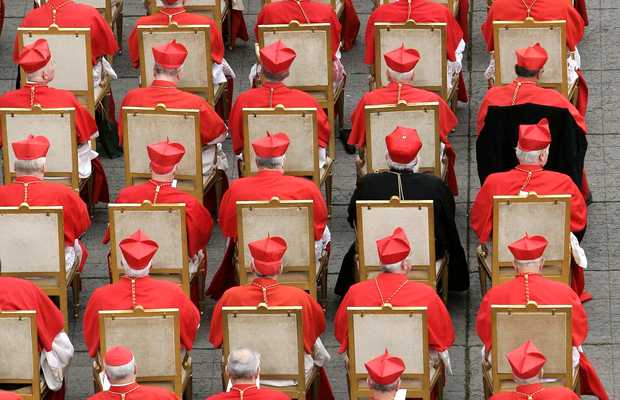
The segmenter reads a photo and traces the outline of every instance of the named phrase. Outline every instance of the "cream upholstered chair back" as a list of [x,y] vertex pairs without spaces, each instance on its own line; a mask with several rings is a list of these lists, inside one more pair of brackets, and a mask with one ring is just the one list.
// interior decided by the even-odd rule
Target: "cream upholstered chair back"
[[544,275],[569,284],[569,277],[571,253],[570,246],[570,208],[571,200],[570,195],[538,195],[533,193],[523,196],[494,196],[493,207],[493,286],[514,277],[513,256],[508,248],[509,244],[523,237],[525,233],[529,235],[543,235],[549,243],[544,254],[545,262]]
[[[61,206],[39,207],[32,207],[25,204],[18,207],[0,207],[0,259],[2,263],[0,274],[32,279],[43,286],[58,286],[64,288],[65,274],[63,212]],[[16,249],[29,249],[26,251],[16,251]]]
[[272,134],[283,132],[288,135],[290,142],[286,154],[286,159],[284,163],[285,174],[300,176],[314,176],[318,171],[319,162],[318,157],[317,119],[316,115],[317,110],[313,108],[286,108],[278,104],[275,108],[243,108],[244,134],[244,147],[243,151],[244,169],[244,175],[248,176],[256,173],[257,169],[255,161],[256,157],[251,145],[253,141],[266,135],[266,131]]
[[407,260],[412,266],[412,270],[409,274],[410,279],[427,283],[435,287],[436,277],[434,239],[434,210],[432,201],[420,201],[400,200],[395,196],[391,200],[383,201],[357,201],[357,209],[356,236],[359,261],[359,268],[360,280],[371,279],[377,274],[381,266],[378,256],[376,245],[376,241],[384,237],[391,235],[396,227],[401,227],[405,232],[411,245],[411,251]]
[[572,360],[572,313],[570,305],[537,305],[534,301],[526,305],[492,305],[492,368],[494,393],[514,386],[511,369],[506,358],[507,353],[520,346],[528,340],[532,340],[535,345],[545,356],[547,360],[544,367],[545,378],[557,378],[564,386],[571,387],[573,381]]
[[223,345],[224,363],[231,351],[241,348],[249,348],[261,354],[261,379],[276,380],[301,380],[302,386],[304,382],[304,349],[302,319],[300,306],[279,307],[268,307],[262,304],[257,307],[223,307],[224,340]]
[[200,94],[206,98],[213,104],[214,90],[212,71],[212,63],[210,43],[210,25],[180,25],[172,24],[170,25],[137,25],[137,31],[140,54],[140,83],[143,88],[152,84],[154,60],[152,52],[153,47],[163,45],[174,39],[187,48],[188,54],[183,66],[180,80],[176,86],[180,89]]
[[[72,91],[83,105],[92,113],[94,112],[94,94],[92,64],[91,37],[90,28],[59,28],[55,26],[44,28],[18,28],[17,36],[18,46],[20,50],[26,45],[30,44],[39,39],[47,39],[55,69],[55,79],[50,83],[53,87]],[[22,85],[26,84],[26,74],[21,70]]]
[[159,248],[152,261],[151,274],[156,275],[161,274],[180,275],[189,279],[189,261],[187,247],[186,212],[184,204],[154,204],[146,201],[142,204],[109,204],[110,238],[112,278],[114,282],[122,275],[121,254],[119,243],[139,229],[158,244]]
[[531,18],[524,21],[497,21],[493,23],[495,49],[494,54],[496,64],[495,85],[506,85],[516,78],[514,67],[516,63],[515,50],[539,43],[548,53],[548,60],[545,65],[541,80],[543,86],[554,88],[566,95],[568,91],[566,35],[566,21],[535,21]]
[[123,123],[123,143],[125,162],[125,175],[126,185],[131,185],[142,182],[151,177],[150,161],[148,157],[147,146],[168,139],[182,144],[185,149],[185,154],[178,166],[175,176],[178,181],[177,187],[193,194],[198,199],[202,202],[202,167],[200,126],[199,111],[195,109],[168,109],[162,104],[152,108],[144,107],[122,107],[121,116]]
[[137,378],[139,382],[162,382],[180,380],[181,371],[179,309],[138,309],[134,310],[112,311],[99,311],[100,354],[104,354],[107,349],[116,346],[123,346],[132,350],[137,367]]
[[330,25],[326,23],[306,24],[299,24],[296,20],[287,25],[258,25],[258,34],[260,49],[282,39],[286,46],[296,51],[297,56],[290,68],[290,76],[283,81],[288,87],[304,88],[308,90],[324,90],[332,85],[332,76],[333,70]]
[[383,55],[387,52],[399,47],[403,44],[407,47],[418,49],[421,58],[415,69],[415,86],[441,93],[445,99],[447,92],[446,23],[417,23],[411,20],[404,23],[375,23],[375,51],[374,74],[375,81],[378,86],[384,86],[387,82],[386,72],[387,68]]
[[281,236],[287,241],[287,248],[283,261],[283,273],[279,278],[287,283],[309,290],[311,294],[316,295],[316,258],[314,249],[313,204],[311,200],[280,200],[275,196],[271,201],[237,201],[238,263],[239,282],[243,284],[251,279],[250,263],[251,259],[248,243],[270,236]]
[[33,398],[38,398],[39,390],[39,356],[36,319],[36,311],[4,311],[0,310],[0,361],[0,382],[9,384],[32,385]]
[[439,106],[438,102],[426,103],[410,103],[402,102],[396,105],[377,105],[365,106],[366,140],[366,165],[369,173],[389,169],[386,158],[387,149],[385,139],[397,126],[416,129],[422,143],[418,163],[421,172],[429,172],[437,176],[441,176],[441,161],[440,150],[441,146],[439,132]]
[[50,147],[46,159],[45,171],[47,179],[66,184],[75,188],[79,188],[79,182],[76,133],[74,108],[44,109],[36,106],[31,109],[12,109],[0,108],[0,118],[2,129],[2,143],[7,144],[2,147],[5,184],[14,179],[14,166],[15,156],[10,143],[24,139],[30,134],[46,136],[50,142]]

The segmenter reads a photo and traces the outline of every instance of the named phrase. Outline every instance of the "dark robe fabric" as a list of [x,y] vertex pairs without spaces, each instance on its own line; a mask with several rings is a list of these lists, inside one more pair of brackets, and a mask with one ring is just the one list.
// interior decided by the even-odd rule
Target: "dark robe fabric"
[[566,109],[548,106],[529,104],[500,107],[490,106],[483,127],[476,141],[476,152],[478,173],[481,185],[491,173],[508,171],[515,167],[518,163],[515,153],[515,148],[518,141],[518,126],[524,124],[536,124],[543,118],[548,118],[552,137],[548,160],[544,169],[563,173],[569,176],[579,188],[582,188],[584,161],[587,148],[587,139],[585,134]]
[[[455,221],[455,201],[447,185],[439,178],[429,174],[405,172],[401,172],[403,194],[404,200],[433,200],[434,204],[435,243],[436,257],[440,258],[444,256],[447,251],[449,255],[449,290],[456,291],[461,291],[469,289],[469,270],[466,256],[460,240]],[[348,209],[348,221],[353,228],[356,220],[356,200],[388,200],[399,193],[397,175],[390,172],[367,174],[359,180],[350,201]],[[355,243],[353,243],[342,264],[335,289],[337,295],[344,296],[351,285],[355,284]]]

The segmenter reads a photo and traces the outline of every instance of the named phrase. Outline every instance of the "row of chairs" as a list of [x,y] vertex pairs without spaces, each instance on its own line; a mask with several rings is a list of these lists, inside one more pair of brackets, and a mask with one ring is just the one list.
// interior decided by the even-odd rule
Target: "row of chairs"
[[[428,348],[427,307],[384,307],[353,307],[348,309],[349,347],[347,358],[347,380],[351,399],[365,398],[369,395],[364,362],[384,350],[385,343],[391,343],[391,349],[405,361],[406,368],[401,385],[411,397],[429,400],[434,389],[440,393],[445,383],[445,370],[442,362],[431,360]],[[492,322],[493,353],[491,363],[484,361],[482,367],[485,394],[514,389],[511,370],[506,360],[506,354],[523,342],[535,338],[538,347],[546,356],[545,377],[558,379],[556,384],[573,388],[578,380],[578,372],[572,368],[572,342],[571,307],[562,305],[537,306],[534,302],[526,305],[493,305]],[[293,380],[296,384],[278,388],[296,399],[304,399],[309,391],[315,390],[319,375],[316,367],[306,376],[304,368],[303,322],[301,316],[301,307],[269,307],[263,304],[254,307],[223,307],[224,335],[222,372],[229,353],[235,348],[253,348],[261,354],[261,380]],[[99,316],[101,354],[105,354],[106,349],[119,345],[131,348],[139,367],[137,379],[140,383],[165,387],[186,399],[192,399],[192,358],[181,350],[178,309],[156,309],[146,310],[138,308],[134,310],[112,311],[100,311]],[[37,332],[34,311],[0,312],[0,355],[4,361],[0,366],[0,382],[25,385],[22,395],[24,399],[39,399],[46,389],[40,377]],[[97,357],[92,367],[95,390],[102,390],[102,361]],[[222,386],[226,387],[227,377],[222,373]],[[404,341],[402,332],[408,332]],[[15,347],[23,350],[15,353]]]

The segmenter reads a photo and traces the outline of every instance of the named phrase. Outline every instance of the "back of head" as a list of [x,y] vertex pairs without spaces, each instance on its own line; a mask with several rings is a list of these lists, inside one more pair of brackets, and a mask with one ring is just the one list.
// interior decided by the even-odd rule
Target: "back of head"
[[263,77],[268,81],[275,82],[281,82],[289,76],[290,67],[296,57],[296,52],[292,49],[286,46],[282,40],[279,40],[259,50],[259,59],[261,64]]
[[408,264],[407,264],[406,260],[411,250],[408,239],[403,229],[399,227],[394,229],[392,234],[376,241],[377,249],[380,263],[384,272],[397,273],[406,273]]
[[24,139],[12,142],[11,144],[15,157],[14,168],[17,176],[28,175],[43,176],[45,167],[46,156],[50,147],[50,141],[44,136],[29,135]]
[[414,69],[420,59],[420,54],[416,49],[410,48],[405,48],[404,43],[401,46],[385,53],[384,57],[387,67],[387,71],[386,71],[388,80],[392,81],[409,83],[413,82],[414,76]]
[[125,270],[126,277],[134,278],[140,278],[148,275],[151,267],[152,261],[159,247],[157,243],[149,238],[142,230],[138,230],[118,243],[122,254],[121,262]]
[[539,273],[544,265],[544,252],[549,242],[542,236],[538,235],[529,236],[526,232],[523,237],[518,240],[511,243],[508,247],[514,258],[514,262],[513,263],[516,270],[521,273]]
[[154,77],[157,79],[161,79],[173,82],[177,82],[182,77],[180,76],[183,65],[188,55],[188,51],[186,47],[174,39],[166,43],[152,48],[152,52],[154,59]]
[[266,131],[266,135],[255,140],[251,144],[255,154],[256,165],[258,169],[283,169],[286,151],[288,148],[290,142],[287,134],[282,132],[272,134]]
[[548,121],[545,117],[536,124],[524,124],[519,126],[518,143],[515,150],[515,154],[520,164],[526,164],[544,166],[547,162],[551,140],[551,133]]
[[[402,359],[398,357],[389,354],[387,348],[383,354],[365,363],[365,367],[368,373],[367,381],[370,389],[380,395],[391,394],[396,392],[400,388],[401,376],[405,370],[405,365]],[[394,398],[392,397],[384,397],[387,398]]]
[[402,171],[409,171],[418,172],[418,155],[422,145],[416,129],[407,128],[398,126],[385,138],[387,151],[386,160],[390,169]]
[[227,373],[230,379],[235,383],[240,380],[247,381],[256,380],[259,375],[260,361],[260,354],[252,350],[245,348],[241,348],[232,351],[228,357],[226,368]]
[[548,58],[548,55],[545,49],[538,43],[526,48],[517,49],[515,53],[517,61],[515,65],[515,72],[519,78],[540,78],[540,74]]
[[135,373],[136,371],[135,360],[131,351],[124,347],[119,346],[108,349],[104,358],[104,366],[107,377],[111,384],[127,384],[135,381]]

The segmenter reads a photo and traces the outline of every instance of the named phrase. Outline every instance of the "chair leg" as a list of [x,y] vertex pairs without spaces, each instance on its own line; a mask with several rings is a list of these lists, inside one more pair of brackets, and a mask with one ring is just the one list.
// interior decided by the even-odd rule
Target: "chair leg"
[[120,11],[117,17],[116,21],[117,39],[119,46],[119,54],[122,54],[123,33],[123,13],[124,12]]
[[61,293],[58,297],[59,297],[59,307],[65,319],[65,329],[68,333],[68,323],[69,319],[68,308],[68,300],[65,292],[63,295],[61,291]]
[[76,271],[71,284],[72,293],[73,307],[73,316],[77,321],[79,314],[80,301],[81,283],[81,279],[80,272]]
[[332,213],[333,188],[333,168],[328,174],[328,175],[325,179],[325,194],[328,212],[328,218],[330,218]]

